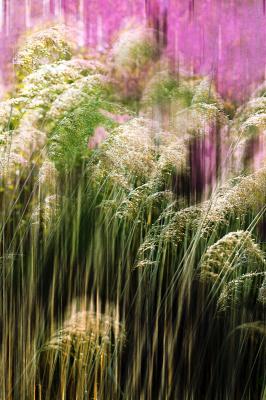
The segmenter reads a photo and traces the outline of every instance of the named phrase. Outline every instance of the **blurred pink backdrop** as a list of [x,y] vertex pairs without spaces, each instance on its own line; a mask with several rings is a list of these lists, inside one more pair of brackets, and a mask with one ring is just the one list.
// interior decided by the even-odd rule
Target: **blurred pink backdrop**
[[257,84],[265,79],[266,51],[266,27],[265,0],[0,0],[0,64],[2,85],[6,83],[8,76],[12,75],[12,65],[8,67],[8,62],[12,62],[16,49],[18,36],[23,32],[46,21],[54,20],[63,22],[75,28],[79,33],[79,44],[102,47],[109,43],[115,32],[129,20],[133,19],[144,24],[148,24],[165,31],[167,39],[166,52],[176,61],[176,65],[183,63],[191,73],[208,74],[215,78],[219,91],[223,96],[240,101],[246,98]]

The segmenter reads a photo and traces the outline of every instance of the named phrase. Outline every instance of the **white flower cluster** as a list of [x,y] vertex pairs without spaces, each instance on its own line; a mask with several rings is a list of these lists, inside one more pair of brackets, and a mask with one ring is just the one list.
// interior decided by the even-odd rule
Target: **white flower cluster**
[[[263,113],[262,112],[260,113],[256,113],[248,118],[246,120],[241,126],[241,131],[244,135],[249,137],[257,134],[266,130],[266,112]],[[266,107],[265,110],[266,111]]]
[[150,233],[145,240],[140,250],[140,259],[145,251],[146,253],[149,248],[155,248],[160,243],[170,242],[175,245],[180,244],[184,239],[185,235],[198,232],[199,237],[207,237],[220,226],[225,226],[229,224],[230,216],[236,218],[243,218],[248,212],[259,212],[265,203],[266,189],[266,169],[264,168],[251,175],[245,177],[239,178],[237,183],[230,182],[227,187],[221,189],[212,199],[195,206],[191,206],[177,211],[174,209],[168,214],[167,218],[164,218],[164,213],[154,225]]
[[222,99],[216,91],[213,84],[209,78],[203,78],[195,87],[192,100],[192,104],[200,104],[198,103],[212,104],[216,106],[219,110],[223,110],[224,108],[223,100]]
[[176,131],[179,132],[179,135],[188,135],[192,137],[202,137],[207,136],[211,129],[228,124],[228,119],[224,113],[218,109],[216,105],[212,104],[204,103],[195,103],[188,108],[177,112],[175,120]]
[[56,122],[59,118],[63,118],[68,113],[86,101],[90,100],[91,96],[97,96],[100,90],[103,90],[106,80],[104,76],[99,74],[91,75],[82,78],[69,85],[65,91],[62,94],[58,95],[54,102],[52,104],[50,110],[46,113],[46,118],[52,121]]
[[11,99],[6,101],[0,102],[0,133],[4,131],[9,130],[13,127],[9,126],[17,122],[20,116],[20,113],[16,108]]
[[233,121],[231,130],[233,135],[238,139],[240,135],[246,141],[253,137],[265,132],[266,128],[266,97],[260,96],[252,98],[245,104],[238,109],[236,113]]
[[140,178],[148,179],[154,171],[156,167],[156,160],[157,148],[154,140],[155,132],[152,126],[152,121],[148,121],[143,118],[135,118],[124,124],[119,127],[111,134],[103,145],[101,151],[101,167],[103,166],[106,172],[123,176],[129,180]]
[[51,193],[55,193],[56,191],[56,186],[58,174],[57,170],[53,162],[48,159],[47,159],[45,160],[44,160],[39,170],[38,181],[39,184],[42,191],[48,191]]
[[244,105],[237,110],[235,117],[238,121],[242,123],[250,117],[251,115],[256,114],[264,113],[266,109],[266,97],[255,97],[257,98],[253,98],[250,100]]
[[[88,363],[88,361],[93,354],[106,357],[105,361],[107,361],[108,353],[110,358],[112,357],[111,346],[115,344],[116,346],[123,343],[125,339],[125,331],[123,325],[116,320],[118,319],[106,314],[102,314],[91,311],[79,311],[71,315],[69,319],[65,321],[63,327],[57,331],[55,333],[41,351],[51,352],[50,362],[54,362],[52,355],[53,350],[55,350],[54,356],[56,359],[60,355],[67,358],[70,352],[75,357],[77,362],[80,361]],[[99,367],[103,368],[106,366],[102,361]],[[84,372],[84,363],[80,373]],[[84,377],[86,379],[86,373]]]
[[218,222],[227,223],[230,215],[237,217],[243,216],[252,211],[259,211],[261,207],[263,207],[265,203],[266,187],[266,168],[262,168],[254,173],[237,179],[238,182],[233,185],[234,181],[231,181],[227,188],[221,188],[220,190],[214,198],[204,203],[203,208],[207,214],[206,218],[205,227],[210,223]]
[[19,171],[25,171],[26,167],[31,164],[33,154],[37,154],[39,152],[37,164],[40,165],[43,158],[41,152],[46,143],[47,129],[51,130],[51,125],[45,126],[50,117],[53,121],[64,116],[66,112],[74,108],[91,95],[98,95],[99,91],[102,90],[105,83],[104,73],[106,72],[105,66],[97,61],[78,59],[71,60],[63,60],[50,64],[42,65],[24,78],[21,83],[17,97],[7,101],[0,103],[0,131],[14,129],[7,134],[0,145],[1,157],[1,170],[5,176],[21,175]]
[[237,231],[235,232],[230,232],[208,248],[202,258],[200,274],[201,274],[201,279],[215,281],[218,279],[224,279],[228,280],[234,273],[238,275],[240,269],[240,274],[243,273],[243,264],[250,270],[245,272],[254,272],[251,267],[259,268],[261,271],[265,265],[265,261],[263,253],[259,248],[248,231]]
[[241,308],[250,306],[251,310],[257,300],[261,301],[260,294],[261,296],[261,291],[260,287],[262,279],[266,276],[266,272],[254,272],[245,274],[225,284],[219,297],[218,302],[218,307],[220,311],[225,311],[229,308],[235,308],[240,306]]
[[52,63],[59,60],[71,58],[72,49],[67,38],[66,40],[66,32],[64,28],[59,26],[55,26],[35,33],[30,36],[23,47],[19,51],[15,59],[15,63],[18,67],[19,74],[28,74],[35,70],[44,64]]
[[169,168],[180,170],[186,165],[186,149],[184,143],[176,138],[176,136],[162,131],[158,128],[157,124],[150,120],[140,117],[133,119],[117,128],[107,139],[101,147],[99,168],[106,172],[103,174],[106,176],[111,173],[112,177],[122,176],[124,181],[128,181],[127,186],[130,191],[133,183],[139,181],[143,183],[161,178],[165,170]]
[[41,158],[41,151],[45,144],[46,135],[42,132],[36,129],[32,128],[28,128],[26,129],[18,129],[13,131],[7,132],[3,138],[2,142],[2,146],[0,146],[0,153],[1,175],[4,176],[11,174],[19,175],[24,173],[26,168],[33,160],[32,158],[34,154]]
[[88,60],[73,59],[66,61],[60,61],[56,63],[43,65],[38,69],[29,75],[24,79],[22,84],[21,95],[30,98],[38,95],[39,91],[55,85],[72,83],[76,80],[88,75],[103,71],[105,68],[98,63],[94,63]]
[[45,231],[48,231],[55,219],[57,217],[60,210],[60,197],[54,194],[50,194],[50,195],[45,196],[43,200],[39,201],[38,205],[34,207],[31,216],[31,224],[33,225],[42,226],[42,229],[43,227]]

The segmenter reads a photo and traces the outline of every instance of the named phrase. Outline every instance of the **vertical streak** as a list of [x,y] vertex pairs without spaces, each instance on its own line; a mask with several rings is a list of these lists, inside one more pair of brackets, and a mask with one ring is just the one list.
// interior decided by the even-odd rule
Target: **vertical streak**
[[31,26],[31,0],[26,0],[25,9],[25,18],[26,28],[32,27]]
[[1,32],[3,31],[4,23],[4,5],[3,0],[0,0],[0,28]]
[[102,17],[99,15],[97,18],[97,46],[98,50],[102,51],[104,46],[103,37],[103,24]]
[[219,26],[218,41],[218,56],[219,62],[222,58],[222,28],[220,23]]
[[54,12],[55,16],[61,16],[62,8],[62,4],[61,0],[55,0],[54,5]]
[[81,47],[82,46],[85,44],[85,35],[84,12],[84,0],[79,0],[78,2],[77,13],[76,17],[78,21],[79,26],[78,39],[78,43]]
[[49,13],[49,9],[50,3],[49,5],[49,0],[43,0],[43,16],[46,17]]
[[5,33],[7,36],[9,32],[10,18],[10,5],[9,0],[4,0],[4,21],[5,29]]

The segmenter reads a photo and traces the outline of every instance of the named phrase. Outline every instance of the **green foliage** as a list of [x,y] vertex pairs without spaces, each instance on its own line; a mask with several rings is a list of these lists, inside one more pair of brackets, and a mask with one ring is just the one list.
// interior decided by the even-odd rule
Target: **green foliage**
[[192,79],[186,79],[181,76],[175,76],[171,74],[170,75],[167,71],[163,71],[156,74],[148,83],[144,91],[142,102],[146,105],[157,104],[162,105],[165,103],[172,101],[178,101],[184,109],[190,105],[193,98],[193,89],[195,86],[195,81]]
[[31,35],[26,42],[20,49],[16,57],[15,62],[17,66],[17,72],[19,79],[20,79],[37,69],[42,65],[52,63],[61,60],[70,59],[72,53],[70,44],[66,37],[66,33],[62,26],[48,28],[47,30],[42,30]]
[[[201,261],[201,278],[215,282],[217,280],[227,281],[242,274],[246,274],[250,272],[259,271],[263,270],[265,267],[265,262],[263,254],[252,238],[249,232],[241,231],[230,232],[208,248]],[[238,281],[236,279],[236,286]]]
[[[265,245],[260,222],[265,217],[266,167],[242,175],[230,165],[225,174],[223,185],[217,180],[217,190],[192,204],[191,181],[200,171],[190,171],[194,143],[199,144],[198,152],[209,142],[210,154],[215,145],[209,135],[212,129],[230,129],[229,121],[224,112],[224,105],[209,79],[178,77],[170,71],[159,73],[153,62],[160,54],[152,31],[134,30],[121,36],[104,61],[71,58],[71,48],[58,30],[52,29],[33,38],[19,54],[19,75],[16,97],[0,103],[0,260],[1,272],[0,325],[2,329],[0,344],[0,398],[25,400],[41,398],[46,400],[95,398],[106,399],[201,399],[262,398],[265,393],[264,368],[265,342]],[[248,136],[253,128],[264,129],[265,101],[260,96],[238,110],[232,124],[233,134]],[[145,110],[138,115],[125,108],[126,95],[135,108]],[[130,93],[125,76],[136,80],[136,87]]]
[[48,143],[48,153],[59,169],[66,171],[80,164],[83,160],[89,156],[90,152],[88,145],[89,138],[93,135],[96,127],[101,126],[107,129],[111,129],[115,127],[115,122],[101,114],[101,109],[105,108],[106,103],[96,97],[91,99],[82,106],[67,114],[57,125],[51,133]]

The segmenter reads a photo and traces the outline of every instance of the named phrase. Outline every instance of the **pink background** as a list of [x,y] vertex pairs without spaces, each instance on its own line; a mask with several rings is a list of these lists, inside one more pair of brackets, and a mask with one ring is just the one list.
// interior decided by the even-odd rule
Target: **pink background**
[[163,28],[163,20],[168,22],[165,26],[167,33],[167,52],[178,62],[185,63],[186,67],[192,72],[212,75],[216,80],[219,90],[224,96],[239,100],[246,98],[256,85],[265,78],[266,45],[266,29],[265,0],[0,0],[0,64],[2,79],[2,83],[6,82],[8,76],[12,75],[12,67],[8,67],[8,61],[12,61],[14,55],[19,34],[27,29],[48,20],[54,19],[63,21],[79,30],[79,39],[81,44],[85,44],[102,46],[109,42],[117,30],[131,18]]

